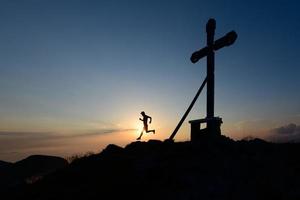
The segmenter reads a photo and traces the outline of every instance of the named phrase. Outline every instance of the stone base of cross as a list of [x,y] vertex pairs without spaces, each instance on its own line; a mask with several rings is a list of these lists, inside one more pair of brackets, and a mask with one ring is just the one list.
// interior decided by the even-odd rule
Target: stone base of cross
[[[202,134],[206,134],[213,137],[213,136],[217,136],[221,135],[221,130],[222,118],[218,117],[214,117],[212,118],[206,118],[194,120],[189,121],[189,122],[191,125],[191,141],[197,141],[202,138]],[[201,129],[201,124],[206,124],[206,127]]]

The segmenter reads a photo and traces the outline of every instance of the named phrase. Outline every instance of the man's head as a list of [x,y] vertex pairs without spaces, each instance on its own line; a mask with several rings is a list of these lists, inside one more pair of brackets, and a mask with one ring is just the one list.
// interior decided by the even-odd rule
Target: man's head
[[145,113],[143,110],[141,113],[144,117]]

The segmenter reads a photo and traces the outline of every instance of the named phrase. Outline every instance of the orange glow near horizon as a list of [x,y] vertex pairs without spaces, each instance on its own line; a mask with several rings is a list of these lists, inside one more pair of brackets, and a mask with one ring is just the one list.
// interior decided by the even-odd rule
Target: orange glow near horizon
[[[65,157],[71,156],[75,154],[83,154],[87,152],[93,152],[98,153],[108,145],[113,144],[124,147],[132,142],[135,142],[137,137],[139,136],[143,128],[143,122],[139,120],[140,114],[132,111],[130,115],[122,115],[120,118],[116,119],[117,123],[107,123],[99,121],[80,122],[76,121],[62,124],[48,123],[43,126],[37,122],[37,126],[35,130],[33,124],[23,128],[7,130],[0,126],[0,130],[2,129],[0,144],[0,160],[11,161],[16,161],[24,158],[30,155],[37,154],[51,155]],[[242,139],[243,137],[252,136],[262,138],[268,133],[269,127],[275,127],[281,125],[278,123],[255,120],[243,121],[237,123],[226,121],[226,118],[221,126],[222,134],[234,139]],[[155,129],[157,134],[147,133],[143,134],[141,141],[155,140],[159,140],[163,141],[169,137],[177,124],[177,117],[180,118],[180,116],[173,116],[173,118],[168,118],[165,113],[153,112],[153,119],[151,124],[149,124],[149,129]],[[175,137],[175,141],[186,141],[190,139],[190,126],[187,119],[179,130]],[[20,125],[15,127],[21,127],[21,123]]]

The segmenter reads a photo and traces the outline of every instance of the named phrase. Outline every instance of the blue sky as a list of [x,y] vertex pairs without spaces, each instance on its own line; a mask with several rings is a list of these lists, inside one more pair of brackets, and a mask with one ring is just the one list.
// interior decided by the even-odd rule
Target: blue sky
[[[199,87],[206,74],[205,58],[194,65],[189,60],[191,53],[205,45],[205,24],[211,16],[217,20],[216,39],[234,29],[239,37],[233,46],[216,51],[216,114],[223,118],[223,129],[225,134],[234,138],[241,138],[249,135],[262,136],[269,130],[291,123],[300,124],[299,66],[300,60],[300,17],[299,13],[300,3],[296,1],[194,1],[190,0],[182,1],[113,1],[67,1],[63,0],[57,1],[36,0],[18,1],[0,1],[0,92],[0,131],[6,135],[11,132],[12,142],[18,143],[18,138],[13,133],[31,133],[29,138],[39,135],[45,135],[46,141],[49,131],[55,135],[73,135],[93,132],[106,133],[110,130],[125,131],[136,129],[139,125],[139,112],[144,110],[154,118],[153,127],[158,129],[157,139],[164,139],[171,133]],[[202,93],[187,120],[205,117],[205,93]],[[179,134],[179,139],[188,139],[188,125],[186,122]],[[107,138],[100,141],[119,143],[113,132],[110,138],[105,134]],[[4,153],[4,146],[0,152],[0,159],[10,159],[9,155]],[[135,134],[129,136],[121,142],[127,143],[135,139]],[[20,149],[17,157],[20,158],[24,149]],[[77,152],[90,150],[86,147],[78,150]],[[0,133],[0,142],[4,140]],[[29,147],[33,143],[27,140]],[[46,150],[41,153],[52,152]],[[54,142],[51,147],[56,147]]]

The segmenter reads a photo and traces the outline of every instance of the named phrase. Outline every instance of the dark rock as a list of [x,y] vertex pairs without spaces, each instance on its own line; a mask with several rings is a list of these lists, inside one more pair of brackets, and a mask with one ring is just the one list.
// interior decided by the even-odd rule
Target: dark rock
[[122,152],[123,150],[123,148],[113,144],[109,144],[102,152],[103,155],[117,154]]

